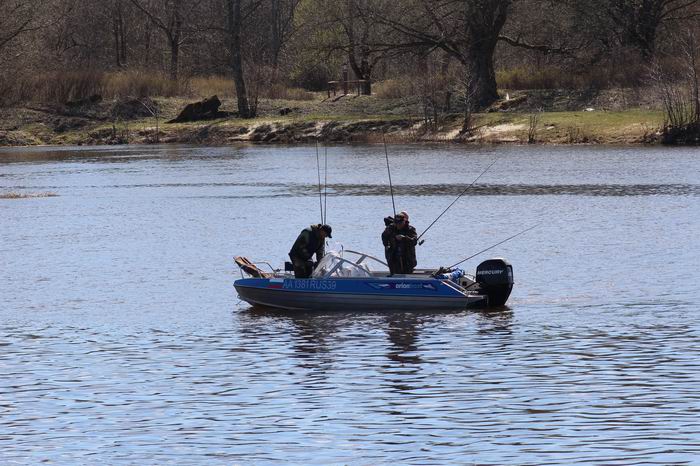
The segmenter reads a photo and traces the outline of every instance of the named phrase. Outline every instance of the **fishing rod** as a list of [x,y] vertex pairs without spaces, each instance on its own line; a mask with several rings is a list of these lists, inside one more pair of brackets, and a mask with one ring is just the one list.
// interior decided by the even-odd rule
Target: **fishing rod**
[[535,228],[542,223],[538,223],[520,232],[485,249],[464,259],[449,267],[446,269],[452,269],[457,266],[468,260],[473,258],[502,244]]
[[324,224],[324,215],[323,202],[321,184],[320,161],[318,145],[318,140],[316,140],[316,148],[317,168],[318,180],[319,202],[321,218],[321,223]]
[[393,187],[390,168],[389,161],[387,145],[386,141],[385,134],[383,134],[383,140],[384,146],[388,173],[390,188],[392,203],[394,217],[396,217],[396,210],[394,196]]
[[[472,183],[458,195],[456,199],[427,227],[418,237],[417,240],[419,240],[453,205],[483,176],[498,160],[497,157]],[[420,246],[424,241],[419,243]]]
[[324,161],[325,165],[324,170],[324,209],[323,224],[327,224],[327,205],[328,185],[327,181],[328,177],[328,162],[327,147],[324,146]]

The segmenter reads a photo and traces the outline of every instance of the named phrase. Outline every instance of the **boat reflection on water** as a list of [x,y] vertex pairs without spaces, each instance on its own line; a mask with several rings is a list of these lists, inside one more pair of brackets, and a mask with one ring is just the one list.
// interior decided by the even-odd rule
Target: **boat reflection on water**
[[[335,353],[344,351],[350,341],[356,341],[359,336],[366,340],[372,339],[372,333],[383,330],[389,343],[383,346],[386,358],[391,361],[403,365],[421,365],[427,348],[420,349],[422,345],[430,344],[429,338],[421,338],[424,328],[433,333],[436,328],[477,326],[476,332],[481,335],[496,334],[501,338],[512,333],[513,312],[508,306],[496,308],[433,312],[411,312],[389,311],[369,314],[362,312],[297,312],[251,307],[236,312],[242,335],[248,335],[252,341],[273,336],[292,345],[294,356],[303,360],[303,367],[316,368],[333,362]],[[365,346],[364,341],[359,346]]]

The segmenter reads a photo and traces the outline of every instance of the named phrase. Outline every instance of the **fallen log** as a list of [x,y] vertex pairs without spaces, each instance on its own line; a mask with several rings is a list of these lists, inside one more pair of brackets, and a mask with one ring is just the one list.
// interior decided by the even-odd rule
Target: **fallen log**
[[191,103],[185,106],[184,108],[176,118],[167,122],[168,123],[178,123],[202,120],[207,120],[227,117],[231,115],[231,112],[218,111],[222,103],[216,95],[198,102]]

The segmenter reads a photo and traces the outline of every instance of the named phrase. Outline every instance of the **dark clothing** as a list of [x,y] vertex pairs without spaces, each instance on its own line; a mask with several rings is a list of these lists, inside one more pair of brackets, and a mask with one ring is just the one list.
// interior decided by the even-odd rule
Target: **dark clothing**
[[[401,227],[394,223],[387,226],[382,234],[382,241],[385,247],[385,254],[391,274],[408,274],[412,273],[417,264],[415,248],[417,243],[417,234],[415,228],[406,223]],[[403,238],[397,240],[397,236],[402,236]]]
[[317,262],[325,255],[325,242],[321,237],[320,229],[321,225],[313,225],[301,231],[288,254],[294,267],[295,278],[309,278],[313,270],[313,265],[312,258],[315,253]]
[[293,265],[294,274],[295,278],[310,278],[313,272],[314,267],[312,261],[305,261],[295,258],[290,255],[291,260]]

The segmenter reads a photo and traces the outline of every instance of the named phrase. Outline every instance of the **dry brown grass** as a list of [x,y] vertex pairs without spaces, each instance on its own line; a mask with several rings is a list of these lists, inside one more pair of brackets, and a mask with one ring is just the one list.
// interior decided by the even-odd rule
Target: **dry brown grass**
[[497,71],[496,76],[499,89],[525,90],[536,89],[599,89],[615,87],[637,87],[645,80],[646,70],[643,64],[632,62],[628,63],[619,63],[614,66],[606,67],[602,66],[588,68],[584,70],[571,70],[559,67],[550,66],[540,67],[518,67]]
[[387,79],[373,84],[373,92],[378,98],[387,99],[396,99],[410,97],[416,95],[416,90],[412,81],[407,79]]
[[11,82],[6,82],[2,89],[3,93],[2,98],[4,103],[36,102],[49,103],[63,103],[87,98],[93,95],[99,95],[106,99],[112,99],[130,97],[144,97],[151,96],[170,97],[179,95],[179,86],[175,82],[160,74],[138,70],[131,70],[122,72],[110,73],[91,71],[60,71],[17,77]]
[[2,97],[4,103],[31,102],[65,102],[77,98],[102,93],[102,73],[80,72],[64,72],[62,73],[46,73],[16,77],[12,81],[6,82]]
[[147,71],[135,70],[129,71],[114,73],[108,73],[103,76],[104,88],[102,95],[107,98],[138,97],[174,97],[181,94],[181,85],[162,74]]
[[[219,76],[193,78],[190,82],[190,95],[197,97],[207,97],[216,95],[222,98],[236,98],[235,85],[232,79]],[[295,88],[290,88],[280,83],[273,83],[259,89],[261,98],[285,100],[308,101],[314,99],[314,94],[303,89]]]
[[262,97],[270,99],[305,101],[314,100],[315,96],[313,93],[303,89],[297,88],[290,88],[282,84],[272,84],[266,89],[262,89]]
[[219,76],[211,76],[207,77],[200,77],[192,78],[189,83],[190,91],[190,95],[198,97],[209,97],[215,95],[219,96],[221,98],[235,98],[236,95],[234,81],[231,79]]
[[[61,104],[87,98],[94,95],[99,95],[106,99],[140,98],[149,97],[208,97],[216,94],[221,98],[235,98],[235,87],[232,79],[220,76],[196,77],[179,84],[160,73],[144,70],[128,70],[117,72],[75,71],[59,71],[0,80],[0,104],[10,104],[26,102],[57,103]],[[291,88],[279,83],[273,83],[259,89],[261,98],[306,101],[315,99],[314,94],[303,89]]]

